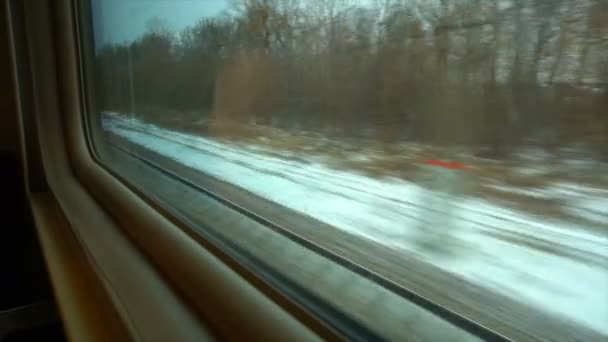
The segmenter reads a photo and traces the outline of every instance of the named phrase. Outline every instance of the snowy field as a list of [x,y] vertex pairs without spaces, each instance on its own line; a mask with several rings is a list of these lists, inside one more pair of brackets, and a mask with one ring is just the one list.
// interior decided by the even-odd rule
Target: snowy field
[[[608,335],[608,230],[548,218],[544,219],[468,196],[431,191],[414,183],[396,179],[377,179],[354,172],[334,170],[321,162],[307,162],[271,156],[257,148],[248,148],[168,130],[112,113],[104,115],[105,129],[185,165],[234,184],[289,208],[296,210],[350,233],[364,237],[398,250],[404,250],[481,286],[536,306],[543,311],[555,313]],[[605,227],[608,220],[608,191],[584,187],[574,184],[557,184],[540,192],[531,191],[530,196],[548,197],[555,196],[567,198],[574,212],[589,216]],[[436,170],[428,166],[428,172],[449,186],[460,181],[459,171]]]

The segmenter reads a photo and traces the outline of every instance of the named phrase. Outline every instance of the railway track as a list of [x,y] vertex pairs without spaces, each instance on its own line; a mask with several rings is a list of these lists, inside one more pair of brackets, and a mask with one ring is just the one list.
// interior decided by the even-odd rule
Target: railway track
[[[255,206],[243,205],[234,199],[242,196],[225,197],[224,193],[234,193],[234,191],[220,192],[216,191],[231,186],[183,166],[178,163],[119,137],[113,136],[114,143],[112,148],[144,164],[157,172],[207,196],[256,222],[359,275],[370,280],[395,294],[412,302],[439,317],[484,340],[510,340],[507,336],[519,340],[554,340],[571,336],[566,340],[578,340],[583,341],[602,340],[602,336],[558,317],[538,313],[535,309],[500,295],[489,293],[484,289],[468,284],[450,296],[445,294],[445,287],[441,288],[447,284],[461,284],[465,281],[446,273],[420,261],[409,260],[400,252],[401,267],[381,261],[383,267],[371,267],[383,257],[395,259],[394,251],[381,250],[380,246],[354,239],[357,248],[346,247],[332,248],[332,243],[317,234],[307,234],[304,229],[293,229],[303,224],[287,224],[283,215],[263,215],[269,210],[256,210]],[[372,251],[379,251],[375,260],[356,253],[368,248]],[[301,220],[307,223],[314,222],[320,226],[326,226],[309,217],[305,217]],[[531,322],[526,318],[535,316],[540,317]],[[279,217],[275,222],[267,217]],[[256,197],[255,202],[265,202]],[[252,197],[250,193],[243,197]],[[237,193],[244,194],[240,189]],[[468,317],[480,318],[474,320]]]

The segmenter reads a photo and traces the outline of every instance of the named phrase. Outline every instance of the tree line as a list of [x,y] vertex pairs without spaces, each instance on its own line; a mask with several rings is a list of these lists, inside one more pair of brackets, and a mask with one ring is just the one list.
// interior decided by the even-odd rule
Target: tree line
[[415,141],[438,144],[465,144],[485,148],[491,155],[502,156],[522,144],[537,144],[552,150],[578,143],[608,158],[608,0],[444,0],[428,1],[394,0],[234,0],[222,15],[200,21],[178,33],[171,33],[159,19],[151,21],[146,33],[133,42],[106,45],[96,51],[96,91],[99,106],[104,109],[132,113],[154,120],[189,125],[207,118],[273,126],[296,130],[304,129],[333,135],[364,136],[390,141]]

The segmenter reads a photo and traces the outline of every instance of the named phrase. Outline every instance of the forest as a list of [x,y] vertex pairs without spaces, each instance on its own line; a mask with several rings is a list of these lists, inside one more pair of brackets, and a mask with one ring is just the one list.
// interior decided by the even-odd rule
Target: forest
[[470,146],[492,158],[504,158],[521,146],[533,145],[555,154],[565,148],[575,147],[587,151],[598,159],[608,160],[608,0],[234,0],[220,16],[204,18],[180,32],[171,32],[160,17],[149,21],[146,33],[134,41],[104,45],[96,49],[94,62],[96,105],[100,109],[129,113],[160,125],[186,130],[208,120],[274,127],[289,131],[309,131],[333,137],[365,138],[386,142],[410,142],[447,146]]

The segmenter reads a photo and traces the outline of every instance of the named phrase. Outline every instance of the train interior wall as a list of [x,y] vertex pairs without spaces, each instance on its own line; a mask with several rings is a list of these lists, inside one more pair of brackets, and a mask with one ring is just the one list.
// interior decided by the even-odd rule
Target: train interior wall
[[0,342],[29,341],[64,341],[65,337],[57,311],[53,302],[53,294],[36,234],[32,216],[28,205],[21,156],[18,119],[15,102],[5,2],[0,3],[0,88],[3,92],[0,96],[0,197],[0,214],[0,302]]

